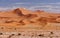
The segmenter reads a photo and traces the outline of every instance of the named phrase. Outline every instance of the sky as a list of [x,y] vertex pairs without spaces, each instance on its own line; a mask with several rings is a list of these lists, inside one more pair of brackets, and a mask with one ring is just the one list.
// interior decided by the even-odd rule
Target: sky
[[26,8],[30,10],[37,10],[37,9],[46,11],[55,12],[60,12],[60,0],[0,0],[0,10],[5,10],[18,8]]

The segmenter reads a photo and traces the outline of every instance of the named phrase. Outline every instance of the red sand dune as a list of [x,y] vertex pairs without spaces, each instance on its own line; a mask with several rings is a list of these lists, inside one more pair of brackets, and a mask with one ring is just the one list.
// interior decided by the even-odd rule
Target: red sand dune
[[[56,26],[47,26],[52,23],[60,23],[60,14],[49,13],[47,12],[38,10],[34,11],[29,10],[22,8],[17,8],[17,9],[6,11],[2,12],[4,11],[0,12],[0,25],[7,27],[12,27],[10,28],[15,27],[13,28],[20,26],[22,26],[19,28],[26,27],[31,27],[29,28],[37,27],[44,28],[44,29],[47,28],[51,29],[51,28]],[[52,24],[52,25],[53,25],[54,24]],[[30,26],[31,25],[33,26]],[[41,26],[42,27],[40,27],[40,26]],[[54,28],[54,29],[55,29],[56,28]]]

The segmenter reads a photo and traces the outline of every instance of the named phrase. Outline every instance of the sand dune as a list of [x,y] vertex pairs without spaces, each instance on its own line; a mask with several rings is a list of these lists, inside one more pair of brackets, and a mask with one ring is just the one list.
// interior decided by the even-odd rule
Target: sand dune
[[[42,30],[49,30],[49,29],[52,30],[53,29],[53,30],[56,30],[57,29],[57,30],[60,30],[60,28],[59,27],[58,24],[60,24],[60,14],[53,14],[53,13],[49,13],[44,11],[41,11],[41,10],[31,11],[31,10],[28,10],[23,8],[17,8],[18,9],[10,10],[10,11],[4,11],[4,12],[2,11],[2,12],[0,12],[0,26],[2,26],[2,27],[0,27],[1,28],[3,27],[3,28],[8,29],[8,28],[15,28],[18,29],[18,28],[21,29],[22,28],[22,29],[25,28],[25,31],[26,29],[37,29],[37,30],[41,30],[42,29]],[[57,24],[57,26],[54,25]],[[53,26],[51,26],[52,24]],[[10,31],[12,31],[11,29]],[[5,27],[8,27],[8,28]],[[57,28],[55,29],[55,28]],[[54,28],[53,28],[54,27]],[[48,29],[47,28],[48,28]],[[52,29],[51,28],[52,28]],[[19,31],[19,30],[18,30]]]
[[[39,10],[35,10],[35,11],[28,10],[24,8],[17,8],[12,10],[6,11],[1,11],[0,14],[0,36],[1,34],[0,38],[58,38],[56,37],[60,38],[60,34],[59,36],[60,32],[59,29],[60,31],[60,14],[56,14],[43,11]],[[59,34],[58,35],[58,33],[59,33]]]

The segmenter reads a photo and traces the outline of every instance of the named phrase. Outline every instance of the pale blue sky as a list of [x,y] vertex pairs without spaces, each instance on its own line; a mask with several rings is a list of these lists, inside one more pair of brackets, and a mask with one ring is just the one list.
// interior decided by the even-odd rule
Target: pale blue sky
[[13,9],[11,8],[15,9],[14,8],[22,7],[27,8],[31,10],[39,9],[42,10],[49,11],[53,11],[60,12],[60,0],[0,0],[0,10],[1,10],[5,9],[3,10],[8,9]]

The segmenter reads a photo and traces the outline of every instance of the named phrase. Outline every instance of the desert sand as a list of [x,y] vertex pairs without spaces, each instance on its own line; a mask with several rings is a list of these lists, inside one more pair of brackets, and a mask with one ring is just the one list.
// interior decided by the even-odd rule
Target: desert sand
[[[23,8],[17,8],[12,10],[9,10],[9,11],[2,11],[0,12],[0,32],[6,33],[6,32],[10,32],[8,33],[9,35],[6,36],[9,36],[9,37],[4,36],[4,37],[1,37],[1,38],[5,38],[5,37],[7,38],[25,38],[22,36],[21,37],[18,37],[15,35],[16,37],[11,37],[14,36],[14,34],[13,35],[10,34],[9,33],[16,32],[16,33],[22,32],[22,34],[25,34],[26,36],[25,36],[27,38],[29,37],[32,38],[33,37],[33,38],[57,38],[57,37],[60,38],[59,34],[60,34],[59,30],[60,30],[60,14],[57,14],[55,13],[55,14],[54,13],[48,13],[49,12],[41,11],[41,10],[31,11],[31,10],[28,10]],[[39,33],[41,33],[41,31],[45,33],[45,35],[48,35],[44,37],[39,37],[39,36],[43,36],[43,35],[39,35]],[[50,33],[53,34],[52,36],[49,36],[50,35]],[[30,34],[31,34],[31,37],[30,37]],[[30,33],[30,31],[32,32]],[[52,32],[54,32],[54,34]],[[30,33],[29,35],[28,33]],[[10,37],[9,35],[11,35]],[[39,35],[39,36],[36,35]],[[58,33],[59,32],[59,34]],[[6,34],[5,34],[6,35]],[[20,35],[20,34],[19,34]],[[57,34],[57,35],[56,35]],[[34,36],[34,37],[33,37]]]

